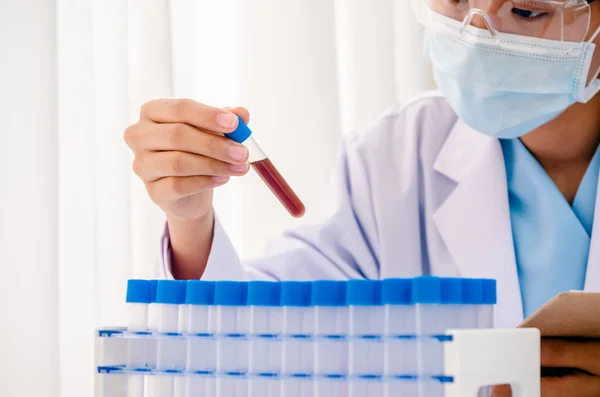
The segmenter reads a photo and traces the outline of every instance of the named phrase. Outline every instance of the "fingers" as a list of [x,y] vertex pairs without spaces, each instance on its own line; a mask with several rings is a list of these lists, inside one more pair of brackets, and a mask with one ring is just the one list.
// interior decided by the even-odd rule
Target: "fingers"
[[600,378],[582,374],[577,374],[564,377],[546,377],[541,379],[541,397],[564,397],[568,396],[577,397],[596,397],[600,395]]
[[148,120],[158,123],[183,123],[191,125],[197,128],[222,133],[234,131],[238,124],[238,119],[236,114],[227,110],[205,105],[190,99],[166,98],[151,101],[144,104],[141,109],[139,117],[143,120]]
[[166,203],[171,203],[201,193],[209,191],[228,182],[229,177],[193,176],[187,177],[169,177],[163,178],[151,183],[146,184],[146,189],[151,199],[159,205]]
[[[564,377],[543,377],[541,380],[541,397],[564,397],[568,396],[579,397],[595,397],[600,395],[600,378],[582,374],[578,374]],[[498,385],[492,387],[492,397],[513,397],[512,389],[510,385]]]
[[244,164],[248,158],[248,149],[244,146],[222,136],[201,131],[189,125],[181,123],[158,124],[147,122],[140,122],[127,128],[124,139],[133,151],[176,151],[192,153],[235,164]]
[[246,124],[249,120],[249,113],[244,107],[222,109],[202,104],[190,99],[159,99],[144,104],[141,109],[139,122],[126,128],[124,140],[134,153],[133,170],[145,183],[146,189],[151,199],[165,211],[182,218],[192,218],[206,213],[212,202],[212,189],[225,184],[231,176],[242,176],[248,171],[248,148],[221,135],[233,131],[238,127],[240,117]]
[[491,397],[512,397],[512,389],[510,385],[497,385],[492,387]]
[[548,367],[576,368],[596,375],[600,375],[600,341],[585,341],[587,340],[577,341],[548,338],[543,338],[541,344],[541,367]]
[[148,152],[141,156],[137,156],[133,163],[133,170],[144,182],[149,183],[165,177],[213,176],[240,176],[245,174],[248,170],[248,163],[232,164],[211,158],[190,153],[175,151],[165,151],[161,152]]
[[233,108],[225,107],[224,109],[228,110],[232,112],[241,117],[245,124],[249,124],[249,120],[250,116],[249,117],[249,112],[246,108],[242,107],[237,107]]

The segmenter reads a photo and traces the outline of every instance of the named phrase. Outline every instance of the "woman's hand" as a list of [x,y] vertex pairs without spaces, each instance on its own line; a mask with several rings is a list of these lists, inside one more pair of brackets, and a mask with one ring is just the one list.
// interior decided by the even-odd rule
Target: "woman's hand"
[[241,176],[248,172],[248,151],[244,146],[226,138],[222,134],[234,131],[238,124],[237,114],[247,123],[249,116],[245,108],[221,109],[209,106],[187,99],[159,99],[144,104],[141,109],[140,120],[125,131],[125,141],[134,153],[133,170],[142,180],[151,199],[166,213],[169,228],[171,251],[171,272],[176,279],[197,279],[202,276],[211,250],[214,219],[212,208],[213,188],[226,184],[231,176]]
[[242,176],[248,171],[248,151],[244,146],[222,136],[223,133],[232,132],[238,125],[237,115],[248,122],[248,113],[244,108],[228,109],[221,109],[205,105],[189,99],[159,99],[144,104],[141,109],[140,120],[125,131],[125,141],[134,153],[133,170],[144,182],[149,196],[169,217],[185,220],[199,219],[207,216],[212,210],[212,193],[214,188],[225,184],[231,176]]
[[[541,397],[600,397],[600,340],[592,340],[582,339],[578,340],[551,338],[543,338],[541,342],[541,364],[542,368]],[[492,397],[507,397],[511,396],[510,386],[498,386],[493,388]]]
[[558,372],[558,376],[543,376],[541,383],[541,397],[560,397],[564,396],[583,397],[595,397],[600,396],[600,340],[571,340],[548,338],[543,338],[541,345],[541,357],[542,375],[546,372]]

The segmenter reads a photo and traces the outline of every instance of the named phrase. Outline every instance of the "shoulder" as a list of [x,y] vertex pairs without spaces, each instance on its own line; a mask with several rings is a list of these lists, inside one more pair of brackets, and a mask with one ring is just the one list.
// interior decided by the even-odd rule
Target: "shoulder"
[[368,124],[349,133],[345,138],[347,148],[353,151],[366,152],[388,153],[409,152],[413,154],[435,155],[439,150],[458,121],[458,117],[446,100],[438,91],[427,91],[416,96],[404,103],[395,105],[386,110],[377,118]]

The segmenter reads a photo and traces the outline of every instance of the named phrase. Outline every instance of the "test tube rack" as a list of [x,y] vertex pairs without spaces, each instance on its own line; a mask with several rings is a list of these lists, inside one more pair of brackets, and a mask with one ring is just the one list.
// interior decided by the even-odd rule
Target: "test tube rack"
[[493,330],[493,310],[496,303],[495,280],[448,278],[424,276],[410,279],[289,281],[221,281],[129,280],[127,289],[128,323],[125,327],[96,329],[96,374],[95,397],[377,397],[473,397],[485,395],[489,385],[512,384],[514,397],[540,397],[539,331],[534,329]]

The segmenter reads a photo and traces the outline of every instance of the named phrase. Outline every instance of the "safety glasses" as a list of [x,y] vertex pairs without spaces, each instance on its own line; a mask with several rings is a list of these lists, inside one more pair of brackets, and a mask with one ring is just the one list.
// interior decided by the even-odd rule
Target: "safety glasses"
[[432,15],[440,15],[462,23],[465,30],[469,26],[474,26],[488,31],[495,41],[506,44],[510,42],[510,36],[514,35],[572,43],[581,43],[585,41],[589,33],[591,16],[590,3],[585,0],[412,0],[414,10],[419,21],[428,27],[431,23]]

